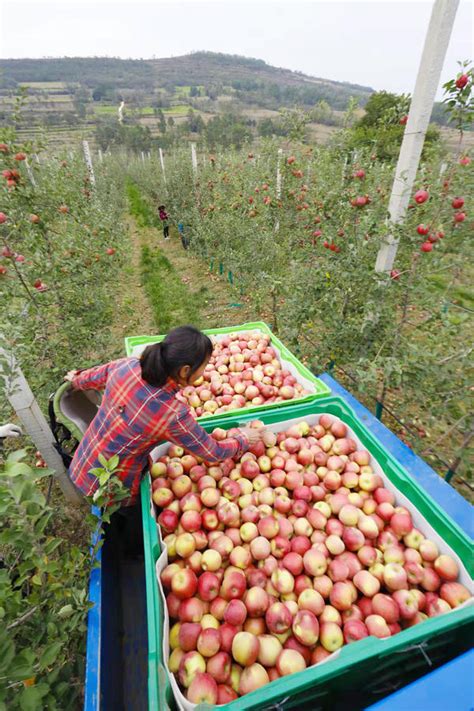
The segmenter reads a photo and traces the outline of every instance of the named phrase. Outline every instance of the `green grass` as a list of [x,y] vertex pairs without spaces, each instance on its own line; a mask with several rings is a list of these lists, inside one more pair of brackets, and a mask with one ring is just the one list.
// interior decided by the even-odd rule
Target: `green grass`
[[186,115],[190,107],[189,105],[185,105],[179,104],[181,105],[171,106],[173,107],[163,109],[163,113],[165,114],[172,115]]
[[159,333],[167,333],[171,328],[181,325],[199,323],[199,303],[201,299],[195,295],[191,295],[187,287],[182,281],[179,274],[166,256],[157,249],[153,251],[149,246],[143,246],[141,257],[141,277],[152,309],[153,317]]
[[126,185],[126,190],[129,203],[129,208],[130,212],[137,220],[138,224],[142,227],[160,227],[159,219],[157,214],[143,198],[138,187],[134,184],[132,180],[128,179]]
[[[474,290],[473,290],[461,285],[452,285],[449,290],[448,299],[467,309],[474,310]],[[434,274],[428,277],[428,279],[433,290],[437,292],[444,292],[448,286],[451,278],[448,275]]]
[[118,116],[118,106],[98,105],[94,107],[94,112],[99,115],[104,114],[108,115],[113,114],[117,114]]

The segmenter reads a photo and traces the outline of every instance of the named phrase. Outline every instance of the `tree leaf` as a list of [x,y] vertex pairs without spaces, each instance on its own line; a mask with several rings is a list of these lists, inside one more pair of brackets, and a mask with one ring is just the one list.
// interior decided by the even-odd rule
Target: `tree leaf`
[[40,658],[40,667],[42,670],[52,665],[56,659],[62,647],[62,642],[54,642],[46,647],[43,652]]
[[49,685],[42,683],[40,684],[24,688],[18,698],[20,708],[24,711],[39,711],[43,708],[42,699],[49,691]]

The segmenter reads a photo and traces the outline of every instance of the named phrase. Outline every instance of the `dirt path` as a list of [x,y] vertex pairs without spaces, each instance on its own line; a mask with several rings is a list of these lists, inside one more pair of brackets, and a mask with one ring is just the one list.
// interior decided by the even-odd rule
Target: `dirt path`
[[[230,284],[226,275],[220,276],[210,272],[209,264],[189,251],[184,250],[177,232],[171,227],[169,240],[164,240],[160,229],[152,228],[138,228],[136,222],[132,232],[138,232],[141,245],[146,245],[154,253],[160,252],[172,266],[172,274],[167,273],[166,278],[170,280],[170,291],[172,280],[180,280],[179,294],[173,289],[173,297],[179,301],[192,304],[198,327],[205,328],[222,327],[256,320],[260,317],[248,300],[240,295],[237,289]],[[176,304],[169,304],[170,310]],[[180,312],[177,308],[177,318]],[[130,223],[134,223],[133,216]]]
[[127,215],[125,221],[128,227],[130,238],[130,262],[124,266],[121,279],[117,286],[117,302],[114,321],[111,327],[111,341],[115,344],[116,358],[124,355],[124,340],[125,336],[153,333],[155,329],[152,311],[141,281],[140,257],[143,241],[143,230],[138,227],[133,217]]

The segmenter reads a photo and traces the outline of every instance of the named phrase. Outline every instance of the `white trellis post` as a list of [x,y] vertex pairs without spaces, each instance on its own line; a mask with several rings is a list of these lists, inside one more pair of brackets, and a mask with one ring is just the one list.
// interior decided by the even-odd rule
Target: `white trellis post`
[[101,149],[98,149],[98,155],[100,163],[104,162],[103,161],[103,157]]
[[95,186],[95,178],[92,161],[88,141],[83,139],[82,143],[84,156],[89,172],[91,184]]
[[36,187],[36,181],[30,165],[29,164],[27,159],[24,160],[25,164],[29,178],[33,186]]
[[145,162],[145,158],[144,153],[145,152],[141,151],[141,158],[143,163]]
[[195,177],[196,177],[198,168],[198,165],[196,151],[196,145],[195,143],[191,143],[191,155],[193,172]]
[[62,491],[67,500],[73,503],[80,503],[81,499],[73,484],[68,477],[62,460],[54,445],[54,437],[42,412],[21,370],[12,354],[7,353],[4,349],[0,349],[0,355],[8,364],[8,369],[11,374],[6,385],[5,392],[7,398],[23,426],[25,431],[29,435],[37,449],[41,454],[48,467],[55,472],[55,476]]
[[126,103],[122,100],[120,106],[119,104],[118,113],[118,120],[121,125],[123,122],[123,111],[125,104]]
[[443,162],[440,167],[439,176],[440,180],[448,167],[448,163],[447,162]]
[[[389,225],[403,222],[416,175],[426,133],[449,41],[455,18],[459,0],[436,0],[433,7],[417,77],[397,166],[388,208],[389,216]],[[384,239],[378,253],[375,268],[377,272],[391,271],[398,248],[398,240],[390,232]]]
[[162,170],[164,183],[166,184],[166,176],[164,160],[163,152],[161,147],[159,147],[159,155],[161,167]]
[[[277,156],[277,162],[276,185],[276,194],[277,200],[281,200],[282,185],[281,164],[281,160],[283,152],[283,148],[279,148]],[[275,232],[278,232],[280,224],[278,219],[275,224]]]

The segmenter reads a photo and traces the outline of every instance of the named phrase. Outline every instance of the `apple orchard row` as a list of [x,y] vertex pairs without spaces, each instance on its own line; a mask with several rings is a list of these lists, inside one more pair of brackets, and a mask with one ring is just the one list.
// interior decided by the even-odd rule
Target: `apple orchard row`
[[[430,618],[450,611],[472,596],[458,580],[459,570],[455,559],[439,550],[437,544],[414,527],[410,512],[400,505],[373,468],[370,452],[358,449],[345,424],[329,415],[321,415],[316,426],[301,422],[280,433],[269,432],[238,461],[230,459],[212,467],[174,445],[151,466],[152,494],[170,561],[160,574],[171,622],[169,666],[186,698],[195,703],[223,704],[285,676],[319,663],[345,644],[352,644],[367,636],[388,637]],[[214,429],[212,436],[219,441],[232,436],[235,430]],[[251,426],[264,427],[259,420]]]

